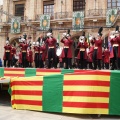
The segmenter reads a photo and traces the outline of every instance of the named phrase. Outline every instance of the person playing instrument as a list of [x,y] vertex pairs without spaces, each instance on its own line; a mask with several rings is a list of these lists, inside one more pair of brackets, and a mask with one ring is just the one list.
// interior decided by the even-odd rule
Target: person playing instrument
[[13,45],[12,43],[11,54],[10,52],[11,56],[11,66],[14,67],[15,65],[15,60],[16,48],[15,47],[16,43],[14,43]]
[[68,33],[66,34],[65,32],[62,39],[61,38],[61,43],[65,44],[64,45],[61,56],[62,60],[63,58],[63,63],[65,63],[65,69],[71,69],[72,67],[72,62],[71,64],[72,56],[72,47],[71,49],[73,42],[72,38],[71,40],[70,30],[68,28]]
[[109,69],[110,57],[110,52],[107,46],[103,52],[104,58],[104,60],[103,61],[106,69]]
[[88,54],[88,59],[89,69],[93,69],[93,64],[92,66],[93,61],[93,57],[92,59],[94,48],[94,42],[91,41],[90,44],[90,46]]
[[[4,62],[4,67],[10,67],[11,55],[10,55],[12,47],[11,46],[9,43],[8,39],[6,42],[6,45],[4,47],[5,50],[3,58]],[[7,61],[7,66],[6,64]]]
[[27,54],[28,52],[28,60],[27,58],[28,62],[28,67],[32,68],[30,67],[32,67],[33,59],[33,53],[30,46],[29,48],[28,46]]
[[87,55],[86,49],[88,48],[88,43],[86,42],[85,33],[84,31],[81,37],[80,35],[79,41],[77,47],[78,48],[80,48],[77,56],[78,59],[80,64],[80,68],[82,69],[86,69],[86,65]]
[[27,51],[28,45],[23,37],[22,39],[21,37],[21,41],[19,42],[22,42],[18,45],[21,47],[22,57],[22,67],[25,68],[26,67],[27,55]]
[[39,42],[36,42],[36,43],[33,49],[34,49],[34,56],[35,68],[39,68],[39,56],[40,50],[40,46]]
[[112,39],[110,41],[113,48],[112,51],[113,49],[112,54],[113,52],[113,58],[111,59],[112,65],[111,70],[118,69],[120,69],[120,64],[119,66],[120,62],[120,37],[118,36],[119,34],[119,26],[116,26],[116,32],[114,33],[114,37],[112,37]]
[[44,68],[45,55],[46,46],[45,46],[44,42],[45,41],[41,42],[40,48],[39,61],[39,68]]
[[94,68],[92,69],[96,70],[98,65],[98,69],[101,70],[101,66],[102,54],[102,33],[101,33],[103,29],[102,27],[101,27],[98,32],[98,35],[96,39],[94,37],[93,43],[94,41],[94,47],[93,58],[93,62]]
[[53,39],[52,33],[52,29],[49,29],[49,33],[47,33],[47,37],[48,37],[45,42],[48,46],[48,68],[54,67],[55,69],[57,67],[56,62],[56,45],[57,41],[54,37]]

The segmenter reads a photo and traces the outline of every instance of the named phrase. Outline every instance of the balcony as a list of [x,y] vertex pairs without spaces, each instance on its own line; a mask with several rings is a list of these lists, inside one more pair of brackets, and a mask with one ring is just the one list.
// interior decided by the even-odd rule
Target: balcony
[[87,10],[86,13],[85,18],[100,18],[98,17],[102,18],[100,17],[106,17],[106,9],[89,9],[91,10]]
[[[20,17],[20,22],[23,23],[24,23],[28,21],[28,17],[26,16],[14,16],[16,17]],[[11,19],[13,18],[9,17],[8,19],[8,23],[11,23]]]
[[[38,21],[40,21],[40,16],[44,15],[43,14],[40,14],[36,15],[36,16],[35,20]],[[54,15],[52,14],[50,14],[50,20],[53,20],[54,19]]]
[[55,14],[54,19],[71,19],[72,17],[72,12],[58,12],[54,14],[54,16]]

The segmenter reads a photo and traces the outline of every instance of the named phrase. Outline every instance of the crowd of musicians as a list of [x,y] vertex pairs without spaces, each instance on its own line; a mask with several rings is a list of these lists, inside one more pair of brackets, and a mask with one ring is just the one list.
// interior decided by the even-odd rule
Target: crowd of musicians
[[49,68],[47,69],[54,68],[61,68],[70,69],[74,68],[83,69],[95,69],[93,70],[100,69],[98,70],[105,69],[112,69],[112,70],[116,69],[120,69],[120,37],[119,26],[117,26],[115,32],[113,32],[111,36],[109,41],[111,44],[111,48],[108,46],[103,49],[102,45],[103,41],[102,32],[103,28],[102,27],[98,30],[98,34],[96,37],[92,36],[90,36],[89,41],[90,42],[88,42],[84,32],[83,32],[82,36],[80,36],[78,43],[75,49],[79,50],[75,59],[75,61],[72,65],[72,56],[73,58],[72,51],[72,47],[75,41],[71,39],[70,31],[69,29],[67,33],[63,33],[62,39],[59,41],[64,45],[62,49],[58,49],[61,48],[57,40],[53,37],[52,30],[51,28],[47,34],[47,37],[40,37],[37,42],[35,42],[31,43],[31,42],[27,40],[27,36],[26,35],[20,38],[18,48],[19,46],[19,52],[16,52],[16,48],[15,44],[10,45],[9,40],[6,41],[6,45],[4,47],[4,54],[3,58],[4,62],[4,67],[20,67],[24,68],[28,67],[43,68]]

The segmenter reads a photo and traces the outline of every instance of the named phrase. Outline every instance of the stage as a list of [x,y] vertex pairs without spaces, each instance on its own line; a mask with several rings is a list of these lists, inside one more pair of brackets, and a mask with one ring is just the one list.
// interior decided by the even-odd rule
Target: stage
[[95,114],[116,115],[120,115],[120,94],[119,96],[120,90],[120,71],[100,70],[77,70],[71,69],[73,70],[59,69],[46,69],[24,68],[26,69],[18,68],[0,68],[0,73],[1,79],[4,78],[10,78],[11,94],[11,98],[12,108],[15,109],[20,109],[50,112],[66,113],[85,114]]

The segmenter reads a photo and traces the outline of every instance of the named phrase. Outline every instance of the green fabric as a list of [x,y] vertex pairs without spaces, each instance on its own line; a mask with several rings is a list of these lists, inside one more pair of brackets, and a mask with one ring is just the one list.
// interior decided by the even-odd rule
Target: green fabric
[[114,115],[120,115],[120,71],[111,71],[111,75],[110,78],[111,76],[110,81],[110,90],[109,105],[109,114]]
[[8,92],[11,96],[12,92],[10,85],[10,82],[9,85]]
[[37,76],[36,75],[36,69],[34,68],[26,68],[25,71],[25,77]]
[[43,111],[50,112],[62,112],[62,108],[63,94],[63,76],[61,73],[60,75],[56,75],[44,76],[43,89],[42,101],[43,101],[42,105],[43,107]]
[[74,73],[74,70],[72,69],[62,69],[61,72],[61,74]]
[[4,68],[0,67],[0,77],[4,77]]

